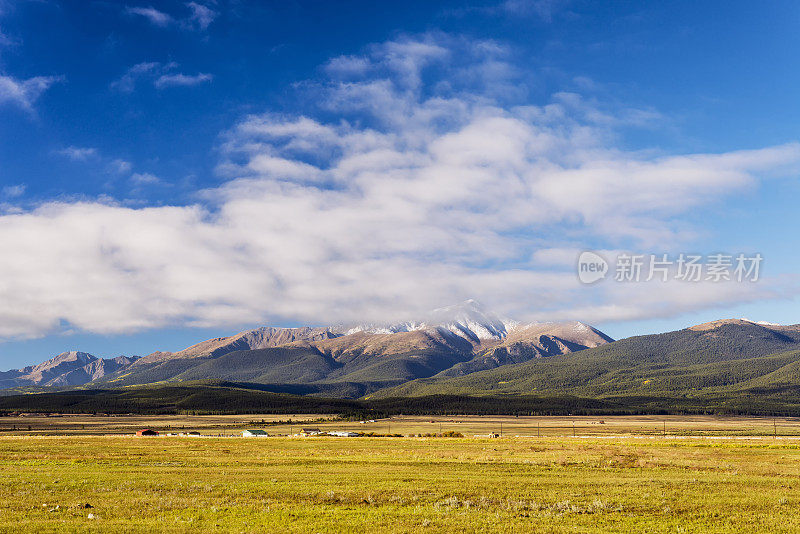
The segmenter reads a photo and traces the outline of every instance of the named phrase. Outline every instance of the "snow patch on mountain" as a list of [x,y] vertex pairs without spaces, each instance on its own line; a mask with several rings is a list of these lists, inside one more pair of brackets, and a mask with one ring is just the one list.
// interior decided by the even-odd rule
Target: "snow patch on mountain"
[[763,326],[783,326],[782,324],[765,321],[754,321],[750,319],[746,318],[741,318],[742,321],[746,321],[751,323],[756,324]]

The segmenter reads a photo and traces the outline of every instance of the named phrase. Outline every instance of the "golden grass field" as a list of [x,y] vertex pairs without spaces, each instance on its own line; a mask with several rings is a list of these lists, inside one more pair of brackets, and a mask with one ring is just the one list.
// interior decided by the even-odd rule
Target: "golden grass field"
[[[197,428],[232,435],[258,416],[210,417],[137,418],[123,435],[88,435],[83,422],[74,430],[65,429],[69,418],[46,418],[55,422],[51,429],[35,429],[45,418],[4,418],[2,426],[33,426],[32,433],[5,431],[0,434],[0,531],[71,532],[214,532],[800,532],[800,439],[792,437],[798,421],[777,419],[778,438],[768,435],[776,429],[772,419],[617,417],[575,418],[577,437],[572,437],[572,418],[396,418],[368,424],[332,422],[312,424],[323,429],[357,426],[363,430],[414,433],[456,430],[466,435],[488,433],[503,420],[504,438],[370,438],[296,437],[238,438],[132,437],[136,426]],[[541,438],[531,434],[537,423],[546,430]],[[265,426],[271,433],[290,426]]]

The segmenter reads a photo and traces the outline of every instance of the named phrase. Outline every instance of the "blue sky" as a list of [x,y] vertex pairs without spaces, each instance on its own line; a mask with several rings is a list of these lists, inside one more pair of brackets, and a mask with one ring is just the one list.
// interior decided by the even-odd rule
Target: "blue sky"
[[[800,159],[800,104],[797,98],[800,8],[795,2],[672,2],[667,5],[546,0],[477,2],[404,2],[396,6],[373,2],[75,2],[0,0],[0,244],[0,367],[11,369],[75,348],[103,356],[178,349],[199,340],[263,324],[289,325],[394,319],[472,297],[503,314],[526,320],[584,319],[616,337],[681,328],[702,321],[731,316],[799,324],[796,238]],[[756,284],[579,285],[573,272],[577,250],[647,253],[762,253],[764,277]]]

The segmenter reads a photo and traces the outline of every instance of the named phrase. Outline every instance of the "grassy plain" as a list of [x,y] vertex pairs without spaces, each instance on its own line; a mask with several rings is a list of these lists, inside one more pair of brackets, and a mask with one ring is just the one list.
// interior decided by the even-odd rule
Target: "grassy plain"
[[[563,434],[493,439],[470,438],[186,438],[174,437],[136,438],[129,435],[15,435],[6,431],[0,440],[0,531],[72,532],[76,531],[139,532],[143,531],[314,532],[800,532],[800,439],[753,435],[767,430],[771,420],[745,419],[737,421],[741,437],[718,439],[737,426],[736,419],[701,418],[683,423],[694,432],[680,432],[678,419],[670,422],[679,431],[660,437],[654,429],[665,418],[604,418],[604,424],[585,422],[585,427],[602,430],[571,437],[569,420],[547,420],[549,428],[560,428]],[[394,420],[392,432],[437,426],[438,420]],[[441,424],[484,431],[499,421],[455,423],[443,418]],[[648,426],[650,434],[634,431]]]

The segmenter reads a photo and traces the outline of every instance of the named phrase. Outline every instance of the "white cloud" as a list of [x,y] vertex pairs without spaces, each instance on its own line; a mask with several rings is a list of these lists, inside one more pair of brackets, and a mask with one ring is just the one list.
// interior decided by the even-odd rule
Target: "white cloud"
[[122,92],[132,92],[135,88],[137,80],[141,77],[154,72],[161,68],[161,64],[157,62],[143,62],[134,65],[127,70],[119,79],[111,83],[110,86],[112,89],[116,89]]
[[31,78],[24,80],[17,79],[10,76],[0,75],[0,105],[7,103],[14,104],[28,111],[32,110],[34,102],[38,99],[40,95],[55,83],[64,79],[62,77],[46,76],[40,76]]
[[371,66],[369,61],[365,58],[360,56],[338,56],[333,58],[325,65],[325,69],[329,74],[337,76],[355,76],[363,75]]
[[132,170],[132,164],[128,161],[121,159],[114,159],[108,163],[108,169],[112,172],[118,174],[129,174]]
[[162,181],[158,177],[152,174],[148,173],[134,173],[130,178],[131,183],[138,186],[145,185],[151,185],[158,184]]
[[[132,163],[126,160],[118,158],[110,158],[102,154],[97,148],[91,147],[82,147],[70,146],[55,152],[73,161],[82,162],[92,161],[101,164],[108,173],[122,175],[131,174],[133,167]],[[144,174],[138,176],[145,177],[152,175]]]
[[165,64],[157,62],[145,62],[134,65],[130,68],[117,80],[111,83],[110,87],[125,93],[134,91],[137,83],[141,79],[149,80],[157,89],[178,86],[191,86],[212,81],[213,75],[206,73],[199,73],[195,75],[190,75],[174,72],[179,64],[173,62]]
[[172,26],[194,31],[205,31],[218,15],[217,12],[205,5],[193,1],[185,4],[185,6],[188,11],[188,15],[183,18],[177,18],[165,12],[159,10],[151,6],[143,7],[126,7],[125,12],[132,15],[140,16],[146,19],[155,26],[162,28],[166,28]]
[[580,254],[583,250],[579,248],[570,248],[559,247],[555,248],[542,248],[535,251],[530,259],[532,263],[539,266],[557,266],[574,268]]
[[85,161],[90,158],[94,157],[98,155],[97,149],[92,147],[79,147],[71,146],[58,151],[58,153],[74,161]]
[[130,14],[137,15],[145,18],[154,25],[160,27],[165,27],[174,22],[174,19],[168,14],[158,10],[150,6],[148,7],[130,7],[126,7],[126,12]]
[[156,79],[154,83],[155,87],[160,89],[163,88],[177,86],[190,86],[197,85],[202,83],[209,82],[213,79],[212,75],[205,73],[201,73],[194,75],[188,75],[180,73],[176,73],[174,74],[165,74]]
[[633,112],[559,94],[540,107],[513,100],[515,93],[496,90],[519,75],[501,46],[429,34],[369,47],[346,76],[302,85],[312,106],[295,115],[259,114],[246,117],[223,134],[219,172],[229,181],[200,195],[204,204],[134,209],[104,202],[54,202],[20,214],[0,216],[0,242],[16,253],[0,257],[0,337],[43,335],[64,325],[97,333],[125,332],[171,325],[215,326],[290,321],[318,324],[401,317],[474,296],[503,313],[525,319],[577,318],[590,321],[654,317],[726,303],[772,298],[795,291],[796,282],[771,281],[750,285],[605,284],[587,288],[562,266],[569,251],[598,243],[608,247],[667,247],[684,242],[693,230],[675,222],[690,210],[755,187],[764,176],[798,171],[800,148],[797,144],[720,154],[657,155],[626,151],[615,146],[615,129],[630,127]]
[[205,31],[217,16],[218,13],[204,5],[194,2],[190,2],[185,5],[191,10],[191,14],[188,19],[188,24],[201,31]]
[[2,195],[7,198],[16,198],[22,196],[25,192],[27,188],[25,184],[18,184],[16,185],[12,185],[6,186],[2,188]]

